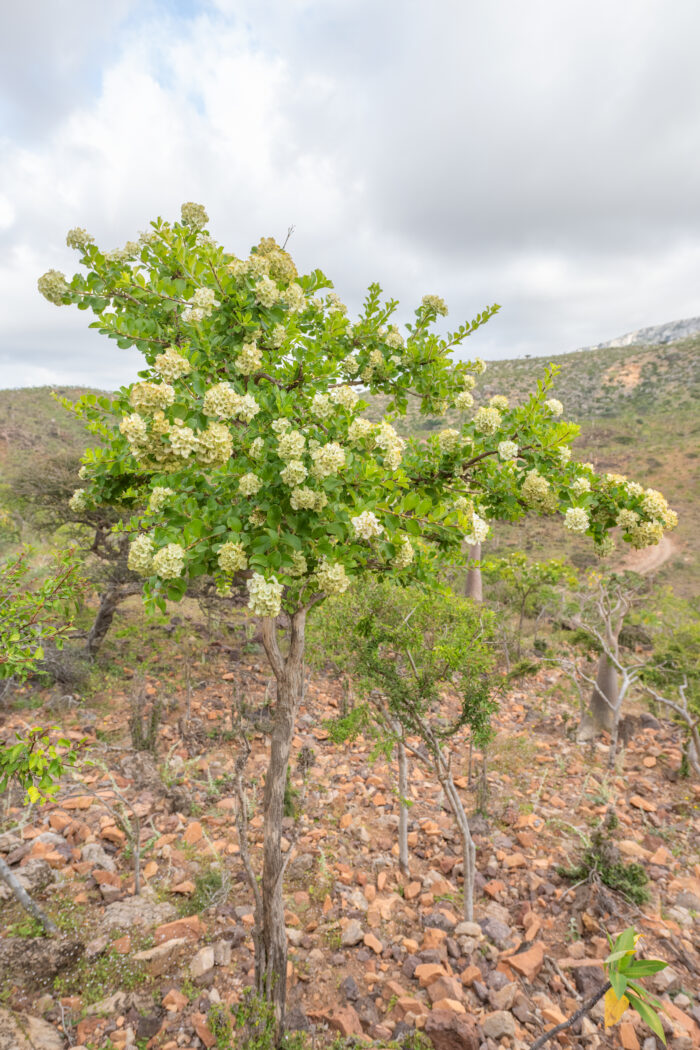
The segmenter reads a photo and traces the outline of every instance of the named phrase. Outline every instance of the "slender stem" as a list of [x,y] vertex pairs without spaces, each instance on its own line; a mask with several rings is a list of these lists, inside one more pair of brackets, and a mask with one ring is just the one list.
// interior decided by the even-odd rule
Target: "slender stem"
[[4,859],[0,855],[0,877],[6,884],[22,907],[41,923],[48,935],[55,935],[58,931],[56,925],[32,899]]
[[541,1036],[531,1045],[530,1050],[537,1050],[548,1042],[555,1036],[573,1026],[576,1022],[589,1013],[592,1008],[605,994],[612,987],[610,982],[606,982],[597,992],[584,1002],[580,1008],[568,1019],[546,1032]]

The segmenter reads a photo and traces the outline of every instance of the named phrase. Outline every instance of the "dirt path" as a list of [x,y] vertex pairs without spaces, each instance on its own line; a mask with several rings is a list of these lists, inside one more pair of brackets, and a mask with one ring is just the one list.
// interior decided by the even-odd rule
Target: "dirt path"
[[633,571],[646,576],[659,570],[672,556],[677,550],[670,536],[664,535],[658,544],[639,551],[630,551],[621,561],[620,569]]

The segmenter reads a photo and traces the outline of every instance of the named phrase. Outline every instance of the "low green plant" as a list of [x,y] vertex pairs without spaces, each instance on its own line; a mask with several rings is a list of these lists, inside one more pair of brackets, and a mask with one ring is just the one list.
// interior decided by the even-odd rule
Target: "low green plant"
[[611,834],[617,824],[617,818],[610,812],[593,832],[578,864],[569,868],[561,866],[557,870],[560,875],[576,883],[597,879],[606,886],[620,893],[628,900],[640,906],[648,900],[649,892],[647,888],[648,876],[641,864],[621,860]]
[[149,982],[148,972],[131,957],[111,950],[89,961],[82,957],[71,970],[55,977],[53,983],[54,991],[59,995],[80,995],[86,1005],[90,1005],[107,997],[115,990],[132,991]]
[[230,1043],[216,1043],[217,1047],[226,1048],[234,1046],[239,1050],[308,1050],[308,1041],[304,1032],[285,1032],[280,1042],[276,1041],[276,1023],[273,1005],[258,995],[251,989],[247,989],[239,1003],[233,1009],[235,1027],[240,1035]]

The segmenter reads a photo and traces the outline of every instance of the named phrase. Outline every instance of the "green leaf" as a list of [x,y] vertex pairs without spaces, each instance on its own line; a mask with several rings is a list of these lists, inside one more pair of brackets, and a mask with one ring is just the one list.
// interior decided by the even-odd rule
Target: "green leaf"
[[615,971],[611,971],[608,976],[614,991],[618,999],[621,999],[627,988],[627,981],[625,976]]
[[656,973],[668,966],[667,962],[660,960],[656,960],[636,959],[626,969],[627,976],[632,977],[640,977]]
[[663,1026],[657,1013],[639,998],[634,995],[628,995],[631,1007],[635,1010],[654,1033],[666,1046],[666,1039]]

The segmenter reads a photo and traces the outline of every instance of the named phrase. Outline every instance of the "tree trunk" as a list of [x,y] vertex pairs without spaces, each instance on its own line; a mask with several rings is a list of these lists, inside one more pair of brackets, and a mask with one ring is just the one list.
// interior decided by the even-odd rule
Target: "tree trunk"
[[90,659],[94,658],[102,644],[112,624],[115,613],[119,604],[129,595],[137,593],[141,590],[141,585],[136,583],[122,585],[113,583],[109,585],[107,589],[100,597],[100,604],[94,621],[87,636],[86,645],[87,653]]
[[57,934],[57,927],[53,922],[33,900],[21,884],[4,859],[0,855],[0,877],[6,884],[13,894],[18,903],[42,925],[48,935]]
[[616,721],[615,715],[619,705],[619,691],[618,674],[614,664],[606,654],[602,653],[599,660],[596,679],[596,684],[593,688],[589,704],[590,714],[597,729],[612,732]]
[[403,741],[399,740],[397,745],[398,761],[399,822],[398,840],[399,850],[399,868],[403,875],[408,876],[409,872],[408,831],[408,808],[406,801],[408,789],[407,760],[406,751]]
[[[465,586],[465,596],[477,602],[482,602],[482,578],[480,565],[476,565],[468,570]],[[468,552],[469,559],[480,562],[481,558],[481,544],[470,545]]]
[[464,891],[464,920],[473,922],[474,910],[474,894],[476,849],[471,835],[467,815],[451,774],[442,758],[438,758],[438,762],[442,768],[438,772],[440,782],[458,827],[462,843]]
[[284,798],[289,758],[298,709],[303,693],[304,679],[304,637],[306,610],[302,608],[291,617],[289,649],[287,656],[283,657],[279,648],[275,620],[267,618],[263,622],[263,643],[277,682],[277,693],[263,801],[264,823],[263,872],[261,889],[262,915],[256,917],[258,941],[256,953],[256,989],[274,1008],[277,1043],[281,1040],[284,1028],[287,970],[287,942],[284,914],[283,878],[286,865],[281,850],[282,824],[284,813]]

